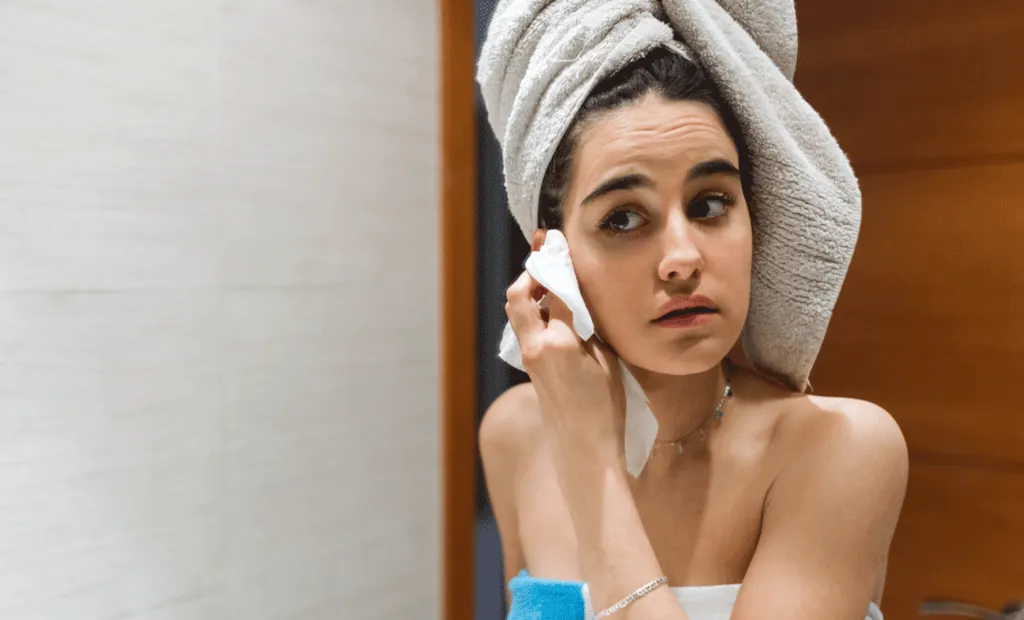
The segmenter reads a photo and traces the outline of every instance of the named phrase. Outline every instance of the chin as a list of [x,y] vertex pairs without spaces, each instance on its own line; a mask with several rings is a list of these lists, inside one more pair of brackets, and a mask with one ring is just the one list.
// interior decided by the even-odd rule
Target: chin
[[729,339],[715,336],[708,336],[700,339],[683,339],[672,342],[658,342],[629,348],[635,351],[637,355],[630,355],[631,351],[621,351],[622,359],[629,364],[651,372],[669,375],[688,375],[706,372],[721,363],[733,347]]

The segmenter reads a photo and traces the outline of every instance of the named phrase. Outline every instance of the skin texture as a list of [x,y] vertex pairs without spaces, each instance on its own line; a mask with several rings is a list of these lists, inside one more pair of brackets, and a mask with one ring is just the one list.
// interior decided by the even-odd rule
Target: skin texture
[[[582,134],[573,162],[564,229],[583,296],[594,317],[596,329],[626,363],[645,389],[653,409],[660,414],[664,438],[678,437],[698,424],[717,401],[719,365],[738,339],[748,311],[752,246],[751,222],[738,174],[717,174],[686,181],[692,169],[702,163],[722,160],[738,169],[738,153],[724,126],[711,107],[693,102],[666,102],[653,95],[624,110],[612,112]],[[688,330],[668,329],[650,323],[668,299],[696,293],[711,297],[720,310],[707,325]],[[652,186],[608,194],[582,207],[582,200],[604,181],[633,173],[649,178]],[[612,213],[615,229],[632,231],[627,234],[600,229],[600,223]],[[535,237],[534,248],[542,244],[542,232]]]
[[[595,608],[602,610],[663,573],[672,587],[743,583],[732,617],[742,620],[779,617],[809,619],[864,618],[869,601],[881,602],[887,555],[906,489],[907,453],[903,435],[889,414],[871,402],[795,394],[743,366],[731,380],[735,391],[722,422],[709,427],[708,440],[654,454],[638,479],[625,472],[623,453],[624,402],[616,358],[620,356],[640,382],[659,421],[659,441],[678,438],[703,425],[719,399],[724,382],[721,359],[738,353],[736,344],[747,313],[750,288],[751,220],[736,174],[693,175],[695,170],[724,169],[739,163],[735,147],[715,111],[700,103],[667,101],[653,94],[632,105],[601,116],[584,130],[577,145],[565,205],[564,229],[584,298],[608,347],[580,340],[571,329],[571,313],[555,298],[545,316],[534,303],[545,291],[525,273],[509,288],[506,311],[519,339],[531,382],[507,391],[489,409],[480,428],[481,453],[504,551],[506,579],[526,568],[536,577],[588,581]],[[651,324],[667,299],[692,294],[711,296],[719,310],[703,325],[683,331]],[[681,620],[687,617],[667,588],[661,587],[615,615],[620,620]],[[585,201],[600,185],[622,175],[644,175],[646,183]],[[534,250],[544,241],[542,230],[531,240]]]

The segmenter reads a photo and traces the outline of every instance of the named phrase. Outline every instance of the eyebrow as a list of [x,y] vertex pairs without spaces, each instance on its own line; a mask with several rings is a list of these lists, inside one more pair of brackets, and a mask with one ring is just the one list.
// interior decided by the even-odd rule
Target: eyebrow
[[740,177],[740,173],[739,169],[726,159],[717,159],[700,162],[691,168],[687,175],[687,181],[692,181],[696,179],[703,178],[719,174],[723,174]]
[[653,182],[646,176],[641,174],[629,174],[610,179],[603,182],[582,201],[581,206],[585,206],[590,203],[595,201],[605,195],[613,192],[638,188],[649,188],[653,186]]
[[[612,178],[603,182],[580,203],[582,207],[612,192],[641,188],[649,188],[653,186],[653,181],[643,174],[635,173]],[[730,161],[723,159],[715,159],[701,162],[695,165],[688,171],[686,178],[687,182],[720,174],[724,174],[732,176],[740,176],[740,171]]]

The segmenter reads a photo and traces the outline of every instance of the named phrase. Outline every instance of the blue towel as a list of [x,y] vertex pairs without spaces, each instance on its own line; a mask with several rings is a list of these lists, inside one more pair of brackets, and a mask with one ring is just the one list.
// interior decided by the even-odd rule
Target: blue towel
[[585,605],[583,593],[583,584],[579,582],[540,579],[529,576],[528,572],[524,569],[508,583],[511,596],[511,603],[508,620],[585,620]]

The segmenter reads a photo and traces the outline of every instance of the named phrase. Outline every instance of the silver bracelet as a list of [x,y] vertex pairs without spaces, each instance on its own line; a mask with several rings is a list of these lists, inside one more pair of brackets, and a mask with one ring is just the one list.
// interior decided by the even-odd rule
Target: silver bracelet
[[663,576],[645,585],[617,603],[595,615],[595,620],[599,620],[605,618],[626,607],[638,599],[654,590],[667,582],[667,576]]

